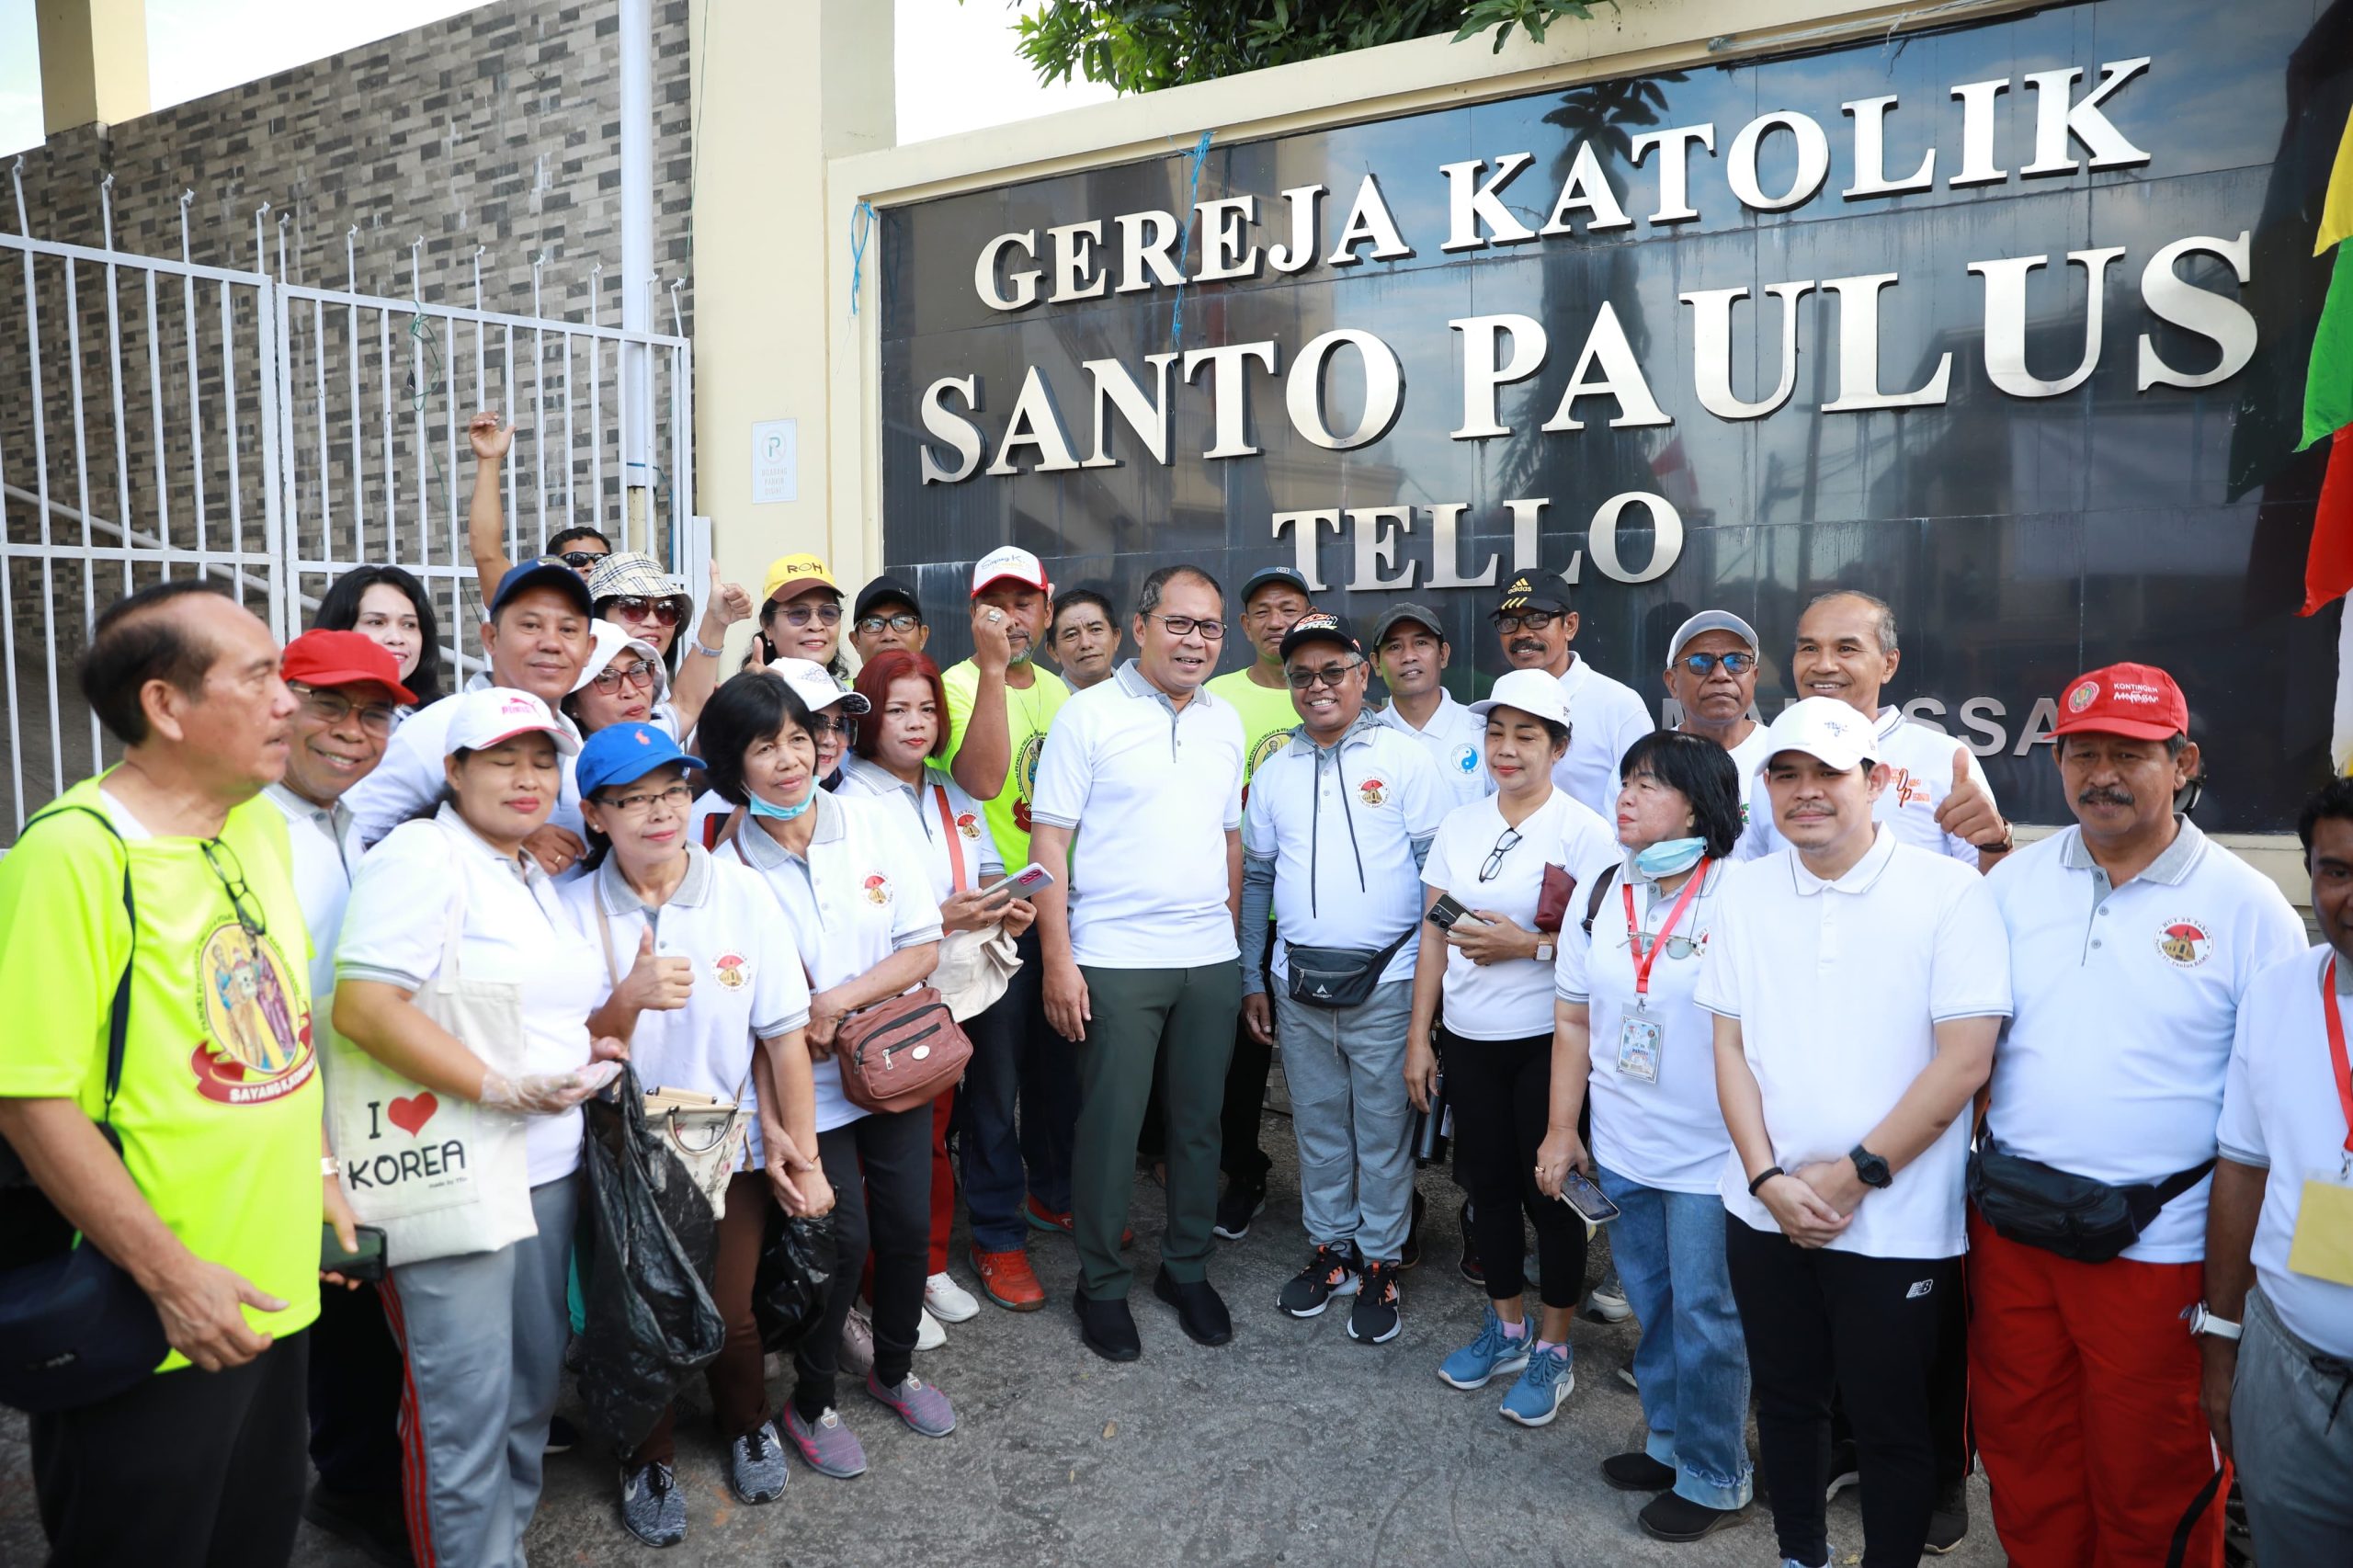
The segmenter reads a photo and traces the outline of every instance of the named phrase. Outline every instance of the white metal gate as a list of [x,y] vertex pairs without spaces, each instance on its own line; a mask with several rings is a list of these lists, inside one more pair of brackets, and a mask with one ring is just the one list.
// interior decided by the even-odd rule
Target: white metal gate
[[[419,576],[432,596],[449,685],[473,665],[481,603],[465,540],[473,472],[465,424],[475,408],[504,409],[519,426],[506,469],[506,552],[526,559],[565,527],[583,524],[688,573],[699,570],[705,547],[692,527],[691,351],[685,336],[482,310],[478,252],[472,308],[360,293],[355,260],[340,290],[287,282],[281,226],[276,277],[266,267],[264,213],[256,213],[254,271],[196,265],[178,261],[111,249],[91,248],[28,237],[19,189],[17,235],[0,234],[0,747],[7,755],[0,847],[56,792],[111,759],[114,749],[76,690],[72,671],[97,613],[122,594],[168,577],[213,574],[284,639],[305,629],[327,584],[356,563],[396,563]],[[408,280],[415,294],[422,246],[411,249]]]

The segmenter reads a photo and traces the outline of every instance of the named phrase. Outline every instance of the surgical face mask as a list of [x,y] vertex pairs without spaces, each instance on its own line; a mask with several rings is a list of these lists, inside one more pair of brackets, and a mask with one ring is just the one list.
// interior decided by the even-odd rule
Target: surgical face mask
[[769,803],[756,793],[746,792],[747,811],[751,816],[783,822],[792,821],[805,813],[813,806],[818,791],[813,787],[808,796],[798,806],[783,807]]
[[1659,841],[1638,852],[1635,858],[1635,869],[1644,877],[1654,881],[1682,872],[1696,864],[1706,852],[1706,840],[1699,836]]

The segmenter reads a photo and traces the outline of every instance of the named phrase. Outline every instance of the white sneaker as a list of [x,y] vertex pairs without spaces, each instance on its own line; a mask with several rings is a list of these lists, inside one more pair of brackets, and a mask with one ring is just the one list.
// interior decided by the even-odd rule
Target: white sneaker
[[944,1346],[947,1342],[945,1332],[929,1310],[919,1309],[918,1331],[915,1347],[918,1351],[929,1351]]
[[977,1315],[981,1308],[973,1296],[962,1289],[946,1271],[928,1276],[926,1281],[924,1298],[925,1308],[935,1317],[944,1323],[961,1323]]
[[1613,1275],[1591,1290],[1584,1306],[1588,1316],[1611,1324],[1626,1322],[1632,1317],[1631,1306]]

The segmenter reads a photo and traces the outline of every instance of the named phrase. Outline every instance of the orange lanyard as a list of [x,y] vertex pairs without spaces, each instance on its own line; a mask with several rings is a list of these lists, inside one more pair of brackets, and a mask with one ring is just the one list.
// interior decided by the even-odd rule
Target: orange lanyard
[[2325,968],[2323,982],[2323,1008],[2331,1055],[2335,1085],[2348,1126],[2345,1147],[2348,1157],[2353,1157],[2353,1066],[2349,1066],[2347,1039],[2336,991],[2336,960],[2333,953]]
[[[1633,895],[1631,881],[1621,884],[1630,943],[1632,953],[1638,998],[1646,999],[1651,970],[1681,916],[1692,903],[1705,878],[1711,861],[1703,858],[1672,906],[1664,924],[1645,952],[1635,915]],[[2339,1061],[2344,1060],[2340,1047]]]

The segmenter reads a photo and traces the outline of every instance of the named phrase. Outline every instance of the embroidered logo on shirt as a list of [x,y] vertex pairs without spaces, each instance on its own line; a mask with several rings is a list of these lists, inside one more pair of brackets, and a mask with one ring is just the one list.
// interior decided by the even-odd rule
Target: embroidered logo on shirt
[[2211,951],[2211,937],[2200,924],[2191,919],[2176,918],[2167,920],[2158,932],[2157,944],[2161,955],[2176,967],[2184,969],[2194,968],[2205,961]]
[[1906,769],[1897,768],[1888,787],[1899,808],[1907,807],[1915,803],[1933,803],[1930,787],[1927,781],[1915,777]]
[[1453,765],[1459,772],[1467,776],[1476,772],[1480,763],[1480,756],[1476,748],[1467,744],[1457,748],[1453,757]]
[[958,813],[955,819],[958,829],[963,837],[969,840],[977,840],[980,835],[980,826],[976,814],[970,812]]
[[1931,1294],[1934,1283],[1932,1279],[1924,1279],[1914,1282],[1906,1292],[1906,1300],[1925,1298]]
[[870,876],[864,880],[863,885],[866,895],[870,902],[879,906],[887,905],[891,901],[893,892],[888,878],[878,873]]
[[2076,713],[2084,712],[2097,699],[2099,691],[2097,681],[2086,679],[2070,692],[2067,700],[2070,710]]
[[722,987],[732,990],[738,989],[748,983],[748,962],[743,956],[732,951],[722,953],[714,961],[715,978]]
[[1376,778],[1364,780],[1358,788],[1358,792],[1363,804],[1369,807],[1380,807],[1387,799],[1385,782]]
[[272,943],[249,933],[236,921],[225,921],[206,938],[199,954],[200,1040],[188,1060],[200,1095],[225,1105],[251,1105],[275,1100],[301,1087],[316,1072],[310,1012],[295,1017],[293,998],[297,993]]

